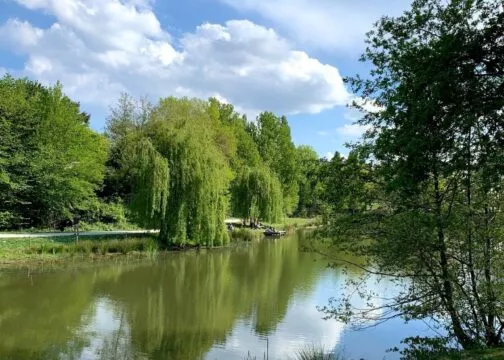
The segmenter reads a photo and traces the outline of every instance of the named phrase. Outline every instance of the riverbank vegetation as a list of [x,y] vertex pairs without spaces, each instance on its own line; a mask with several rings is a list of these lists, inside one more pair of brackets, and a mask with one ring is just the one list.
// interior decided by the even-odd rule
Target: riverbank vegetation
[[104,237],[84,237],[77,241],[72,237],[37,238],[23,239],[0,239],[0,264],[13,264],[17,263],[21,264],[29,262],[44,262],[59,261],[74,258],[82,258],[99,257],[119,254],[123,255],[132,254],[151,255],[156,253],[161,250],[159,244],[154,236],[144,236],[114,237],[115,238]]
[[4,231],[68,230],[78,223],[81,230],[159,228],[161,245],[183,246],[192,243],[208,246],[218,246],[230,242],[225,225],[225,217],[240,217],[251,223],[265,222],[283,224],[288,216],[315,217],[323,212],[321,170],[327,162],[319,158],[313,149],[306,146],[297,147],[293,144],[287,118],[263,111],[253,123],[235,111],[232,105],[210,100],[165,98],[153,104],[144,99],[136,100],[125,94],[111,109],[104,135],[89,129],[90,115],[80,110],[79,104],[64,95],[61,83],[48,87],[27,79],[16,79],[6,74],[0,81],[0,230]]
[[[355,283],[347,284],[363,296],[369,296],[370,309],[352,309],[350,299],[330,303],[324,310],[328,316],[354,323],[380,322],[401,316],[406,320],[429,320],[439,331],[440,339],[411,338],[405,341],[420,351],[455,345],[467,350],[502,347],[504,329],[503,244],[504,104],[504,14],[501,1],[460,1],[416,0],[409,11],[398,17],[381,19],[367,37],[367,49],[361,59],[373,65],[369,76],[346,79],[360,98],[353,104],[365,114],[359,124],[368,129],[363,142],[355,145],[347,159],[335,156],[328,167],[334,178],[334,187],[327,188],[332,207],[323,235],[340,249],[365,256],[368,263],[355,265],[371,273],[395,280],[401,290],[394,296],[378,299]],[[404,352],[404,359],[418,359],[418,354]]]
[[[191,241],[186,242],[183,246],[173,244],[167,245],[160,242],[157,234],[147,234],[103,235],[58,236],[39,238],[10,238],[0,239],[0,264],[9,264],[33,262],[44,262],[61,261],[71,258],[93,258],[114,255],[123,255],[134,254],[143,256],[169,252],[183,249],[188,250],[201,249],[201,244]],[[263,230],[257,230],[246,228],[236,228],[228,232],[230,242],[229,246],[239,245],[242,243],[259,241],[264,238]],[[278,225],[289,229],[293,225]]]

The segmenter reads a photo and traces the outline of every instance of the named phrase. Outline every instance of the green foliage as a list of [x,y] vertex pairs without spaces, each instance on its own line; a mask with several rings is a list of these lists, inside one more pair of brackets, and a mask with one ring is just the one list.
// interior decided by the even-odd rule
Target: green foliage
[[238,228],[240,229],[235,229],[230,232],[230,238],[232,242],[244,241],[249,242],[254,241],[260,239],[264,237],[262,231],[243,228]]
[[165,216],[169,189],[169,173],[168,162],[154,147],[149,139],[140,134],[133,133],[122,140],[124,148],[122,155],[121,161],[123,177],[131,179],[131,185],[134,191],[129,201],[130,208],[133,214],[133,219],[141,226],[145,228],[159,228],[161,224],[161,219]]
[[314,149],[309,146],[301,145],[296,148],[296,160],[299,171],[298,176],[299,199],[295,213],[296,216],[308,217],[312,217],[321,213],[323,205],[323,195],[325,190],[324,177],[324,172],[325,160],[319,158]]
[[[393,317],[401,315],[406,319],[432,319],[447,331],[449,340],[455,340],[462,348],[495,347],[502,345],[504,309],[500,300],[504,294],[502,283],[504,259],[500,250],[503,239],[503,165],[504,96],[503,17],[501,0],[465,1],[415,0],[410,11],[396,18],[383,17],[367,37],[368,46],[361,60],[370,62],[373,67],[367,80],[357,77],[348,80],[357,94],[364,100],[356,107],[365,112],[367,105],[379,106],[379,111],[368,111],[359,123],[369,126],[364,149],[370,149],[377,164],[371,173],[387,197],[371,196],[376,206],[369,210],[363,185],[370,167],[357,156],[334,160],[336,183],[342,182],[346,187],[339,186],[329,192],[337,208],[349,208],[353,215],[346,218],[332,217],[329,232],[343,248],[367,256],[369,263],[362,268],[396,279],[408,279],[397,296],[379,309]],[[358,319],[362,312],[349,310],[348,303],[344,301],[328,312],[333,316],[348,320]],[[354,175],[346,182],[345,166]]]
[[244,168],[242,172],[235,180],[232,188],[233,210],[234,214],[245,219],[262,219],[269,222],[277,222],[282,216],[282,196],[281,185],[275,175],[270,173],[266,168]]
[[[160,237],[165,244],[183,246],[189,243],[201,244],[211,246],[227,243],[228,237],[224,222],[228,203],[227,192],[231,175],[229,164],[235,152],[231,141],[224,141],[229,138],[227,130],[216,115],[215,103],[196,100],[168,98],[160,101],[152,110],[140,126],[130,127],[128,135],[113,135],[117,145],[117,157],[115,173],[121,178],[128,178],[130,188],[125,195],[129,200],[129,205],[138,222],[144,226],[161,227]],[[129,109],[130,103],[126,102],[118,105]],[[115,113],[128,114],[128,109],[120,110]],[[115,134],[114,127],[110,126],[109,133]]]
[[228,202],[226,195],[231,175],[225,156],[220,150],[215,141],[218,130],[218,124],[213,123],[208,114],[208,103],[197,100],[167,98],[161,101],[149,126],[149,131],[160,152],[167,158],[170,165],[171,172],[167,214],[161,229],[161,237],[172,244],[183,245],[189,240],[196,243],[211,246],[224,244],[228,242],[228,238],[224,223]]
[[16,227],[51,226],[61,219],[69,218],[78,211],[86,209],[101,184],[105,170],[104,165],[107,153],[107,142],[103,137],[88,128],[86,115],[80,112],[78,104],[73,102],[63,94],[59,84],[54,87],[46,87],[26,79],[15,79],[7,75],[0,79],[0,212],[0,226],[11,228]]
[[68,255],[82,254],[86,255],[93,254],[101,255],[112,254],[127,254],[133,252],[155,252],[158,248],[156,241],[150,238],[145,239],[137,238],[128,238],[130,239],[98,240],[82,240],[78,242],[69,243],[45,242],[40,245],[31,247],[27,249],[27,254],[49,254],[53,255],[60,254],[70,254]]
[[[161,238],[165,244],[178,245],[193,243],[211,246],[225,244],[229,239],[224,223],[226,215],[245,217],[274,222],[295,211],[303,215],[314,215],[320,211],[322,187],[319,163],[313,150],[306,147],[294,148],[287,119],[268,112],[262,113],[255,124],[250,123],[229,104],[223,104],[212,98],[208,100],[165,98],[155,105],[144,99],[136,100],[124,93],[111,109],[104,137],[88,129],[89,115],[80,111],[79,105],[63,95],[60,85],[45,87],[35,82],[6,76],[0,80],[0,228],[69,228],[77,218],[85,228],[111,228],[122,224],[129,227],[131,222],[141,227],[161,229]],[[298,163],[303,163],[301,172]]]
[[324,168],[325,192],[323,195],[326,201],[330,203],[335,211],[354,213],[367,210],[371,208],[373,200],[377,198],[377,176],[372,165],[366,161],[366,157],[361,153],[361,149],[357,148],[350,152],[346,160],[337,152]]
[[259,152],[265,165],[271,169],[278,177],[282,185],[283,203],[283,209],[285,214],[292,214],[295,209],[298,202],[298,169],[296,161],[296,149],[291,139],[290,128],[285,117],[278,117],[270,112],[263,112],[258,117],[256,126],[251,124],[249,132],[252,134],[258,146]]

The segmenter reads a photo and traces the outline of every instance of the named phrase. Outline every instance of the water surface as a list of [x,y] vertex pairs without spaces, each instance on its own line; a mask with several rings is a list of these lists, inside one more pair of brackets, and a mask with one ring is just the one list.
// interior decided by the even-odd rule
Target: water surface
[[[399,320],[368,330],[356,332],[333,320],[323,320],[317,306],[326,305],[329,298],[342,295],[346,278],[360,275],[327,268],[327,261],[316,255],[299,251],[295,236],[226,249],[196,252],[174,253],[143,260],[123,258],[96,264],[68,264],[64,266],[0,270],[0,359],[219,359],[242,359],[249,353],[261,360],[267,352],[269,359],[291,359],[297,350],[312,344],[343,352],[350,359],[396,359],[398,355],[386,353],[386,349],[397,345],[404,336],[425,335],[425,327],[418,324],[403,325]],[[375,284],[371,279],[370,286],[384,295],[390,291],[385,284]]]

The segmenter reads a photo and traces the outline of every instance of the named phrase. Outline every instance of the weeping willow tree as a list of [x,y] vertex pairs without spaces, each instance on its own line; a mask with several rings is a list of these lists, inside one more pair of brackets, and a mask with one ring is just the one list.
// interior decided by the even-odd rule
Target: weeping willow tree
[[168,161],[156,149],[150,140],[139,132],[127,136],[122,140],[124,149],[121,160],[123,169],[130,179],[133,190],[129,204],[133,215],[136,221],[140,226],[148,228],[159,228],[166,213],[166,208],[169,191],[169,174]]
[[282,217],[284,205],[282,185],[277,176],[269,167],[258,165],[258,153],[252,138],[247,142],[244,120],[227,116],[226,108],[208,100],[165,98],[153,107],[149,107],[149,114],[141,124],[134,122],[123,137],[115,137],[121,140],[122,166],[131,188],[129,203],[139,225],[160,228],[160,239],[165,245],[181,246],[198,244],[208,246],[222,245],[229,241],[225,223],[230,197],[232,201],[234,215],[255,220],[276,221]]
[[[150,182],[150,178],[146,179],[148,190],[157,193],[156,199],[163,199],[163,194],[168,194],[166,201],[166,212],[162,207],[158,210],[163,210],[160,223],[160,239],[164,244],[182,246],[189,244],[199,244],[209,246],[221,245],[229,242],[225,224],[225,217],[228,203],[227,196],[231,174],[225,156],[215,141],[218,124],[212,121],[208,113],[208,102],[196,100],[168,98],[161,100],[144,127],[144,134],[167,163],[170,169],[168,188],[154,187],[160,184]],[[159,167],[151,164],[150,171],[159,171]],[[139,193],[134,197],[143,195]]]
[[283,200],[282,195],[281,184],[277,177],[265,168],[258,167],[256,168],[245,168],[237,177],[233,182],[232,191],[232,197],[233,213],[245,219],[260,219],[272,222],[278,221],[282,216]]

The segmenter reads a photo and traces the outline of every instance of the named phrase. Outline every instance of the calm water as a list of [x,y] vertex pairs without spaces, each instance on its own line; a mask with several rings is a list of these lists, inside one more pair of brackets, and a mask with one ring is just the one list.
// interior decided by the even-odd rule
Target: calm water
[[[0,359],[243,359],[249,352],[260,360],[268,351],[269,359],[290,359],[296,350],[311,344],[320,345],[327,349],[335,349],[354,359],[396,359],[398,355],[385,352],[387,348],[397,345],[404,336],[425,335],[425,326],[394,321],[369,330],[356,332],[333,320],[323,320],[315,306],[327,304],[327,300],[342,293],[345,279],[356,274],[345,274],[341,271],[327,268],[327,262],[316,255],[299,252],[296,238],[284,238],[231,249],[170,254],[151,260],[124,259],[93,265],[68,265],[63,268],[0,270]],[[383,295],[391,291],[387,286],[370,281],[370,285]]]

